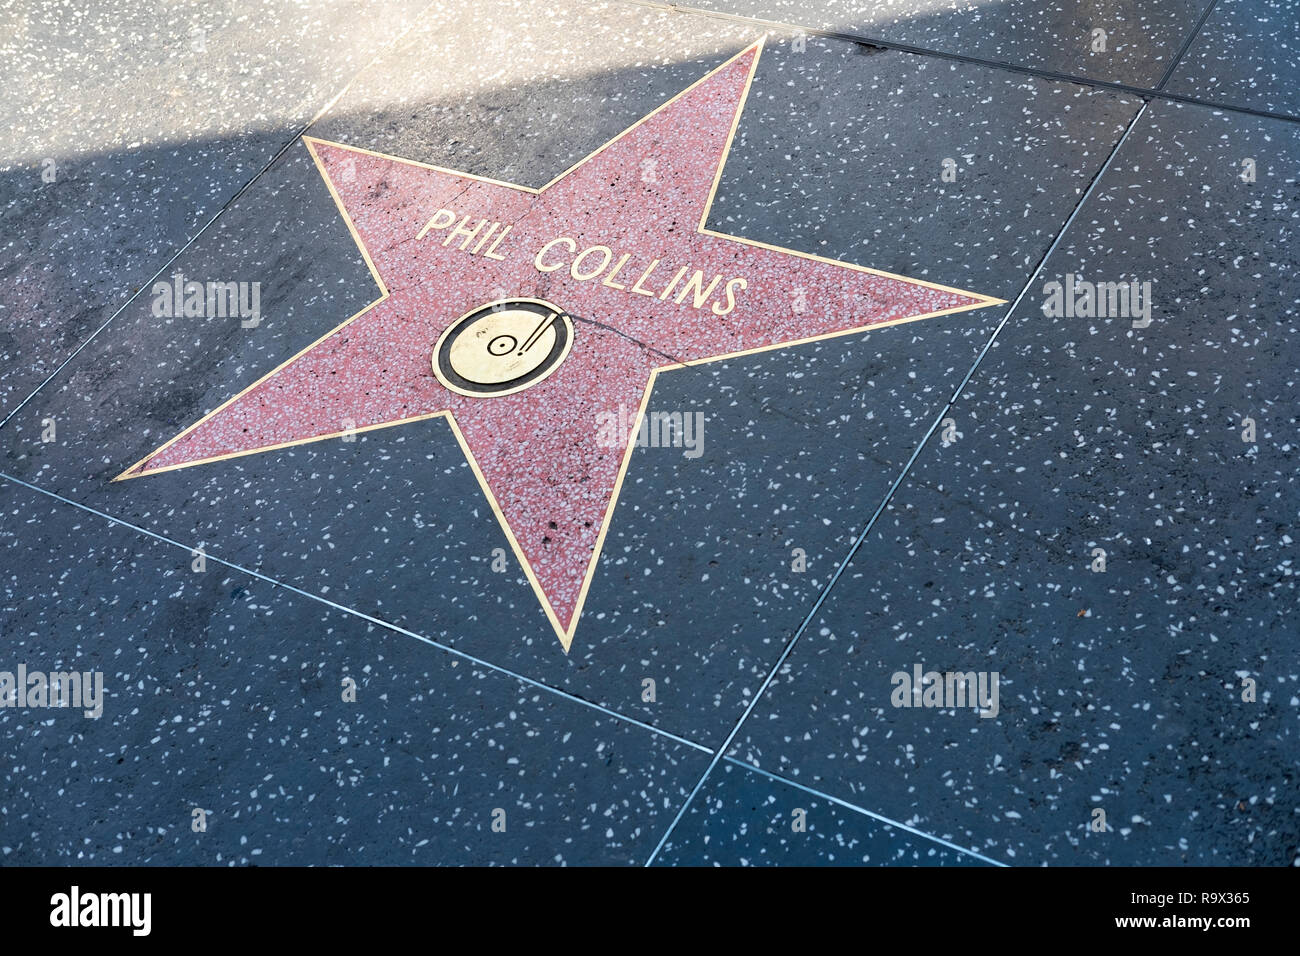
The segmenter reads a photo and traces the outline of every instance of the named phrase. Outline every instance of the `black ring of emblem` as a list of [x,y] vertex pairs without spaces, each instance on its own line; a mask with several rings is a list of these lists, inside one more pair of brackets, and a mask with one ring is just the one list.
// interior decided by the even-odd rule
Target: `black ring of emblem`
[[[516,392],[549,375],[566,356],[570,347],[571,323],[564,311],[546,302],[523,298],[501,300],[483,305],[461,317],[442,335],[435,357],[439,374],[445,382],[464,394],[490,396]],[[506,382],[487,384],[470,381],[457,373],[451,365],[449,357],[452,346],[458,338],[483,319],[505,309],[519,310],[533,312],[543,319],[554,312],[557,316],[551,326],[555,331],[555,340],[546,358],[528,373]]]

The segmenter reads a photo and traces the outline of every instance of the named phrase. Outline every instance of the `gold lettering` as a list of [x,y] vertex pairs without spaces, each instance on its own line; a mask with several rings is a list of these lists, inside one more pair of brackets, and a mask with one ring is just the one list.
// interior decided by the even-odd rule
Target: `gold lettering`
[[[422,239],[430,229],[443,229],[455,222],[456,218],[453,211],[446,209],[440,209],[434,215],[419,232],[416,237],[417,240]],[[446,217],[443,221],[439,222],[440,218],[445,216]]]
[[728,281],[725,288],[726,302],[725,308],[719,310],[719,303],[712,304],[712,310],[715,315],[722,316],[729,314],[735,307],[736,303],[734,290],[744,290],[747,286],[747,281],[741,277],[737,277]]
[[[586,281],[594,278],[601,274],[608,265],[613,254],[611,248],[597,244],[586,249],[571,264],[571,276],[577,281]],[[579,274],[580,263],[592,253],[599,253],[604,257],[600,265],[593,271],[584,275]]]
[[641,283],[650,276],[660,262],[660,259],[654,259],[647,268],[634,284],[631,291],[638,294],[653,297],[654,293],[641,287]]
[[613,281],[625,265],[630,258],[630,254],[623,254],[609,275],[602,281],[602,285],[611,288],[621,290],[625,290],[626,286]]
[[461,251],[465,250],[466,246],[472,241],[480,229],[486,224],[487,220],[485,219],[479,221],[478,225],[471,230],[464,228],[470,217],[467,214],[461,221],[448,235],[444,240],[443,245],[446,246],[459,236],[465,236],[464,240],[459,247]]
[[721,275],[716,275],[707,288],[703,288],[704,273],[700,270],[695,270],[691,279],[682,287],[675,300],[677,304],[681,304],[688,291],[693,291],[693,298],[694,308],[699,309],[706,303],[713,290],[722,279]]
[[572,239],[565,237],[558,237],[547,243],[540,249],[535,258],[534,264],[539,271],[546,272],[552,272],[562,267],[563,263],[558,263],[551,265],[544,265],[542,262],[543,256],[554,246],[561,243],[567,244],[570,254],[576,250],[576,242]]
[[686,267],[682,266],[678,271],[668,286],[662,291],[658,297],[661,300],[666,299],[686,271]]
[[506,257],[503,255],[496,255],[494,252],[514,226],[506,226],[498,235],[491,245],[484,254],[485,257],[500,261],[504,261]]
[[488,230],[471,251],[471,254],[477,254],[481,248],[485,245],[501,223],[493,221]]

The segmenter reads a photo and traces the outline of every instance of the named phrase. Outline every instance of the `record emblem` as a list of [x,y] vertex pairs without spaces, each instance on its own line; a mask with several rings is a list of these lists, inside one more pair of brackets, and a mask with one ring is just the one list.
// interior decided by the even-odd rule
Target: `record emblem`
[[571,318],[555,305],[540,299],[519,298],[501,300],[478,307],[452,323],[438,340],[432,356],[433,371],[443,385],[456,393],[472,397],[489,397],[515,393],[540,382],[552,373],[567,356],[574,340]]

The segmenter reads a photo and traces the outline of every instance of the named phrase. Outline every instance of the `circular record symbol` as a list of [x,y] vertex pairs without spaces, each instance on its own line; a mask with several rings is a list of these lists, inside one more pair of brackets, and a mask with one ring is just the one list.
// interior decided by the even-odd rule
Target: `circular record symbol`
[[492,397],[518,392],[540,382],[552,373],[566,357],[572,345],[574,332],[570,317],[551,303],[538,299],[514,298],[488,303],[467,313],[446,329],[435,346],[432,358],[433,371],[443,385],[454,392],[471,397]]

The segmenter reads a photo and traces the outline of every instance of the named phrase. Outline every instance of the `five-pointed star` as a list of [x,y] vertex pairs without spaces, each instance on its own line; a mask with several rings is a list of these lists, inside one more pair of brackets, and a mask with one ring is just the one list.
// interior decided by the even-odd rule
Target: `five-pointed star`
[[[737,55],[542,188],[532,189],[304,137],[383,294],[377,301],[229,400],[119,476],[127,478],[440,415],[447,416],[566,652],[571,643],[655,375],[670,368],[999,303],[996,299],[719,234],[704,225],[758,59],[761,41]],[[468,312],[504,297],[545,299],[574,317],[571,352],[548,376],[522,391],[485,397],[461,394],[444,386],[432,369],[433,351],[444,331]],[[613,448],[597,439],[601,414],[617,416],[621,407],[634,424],[628,440]]]

